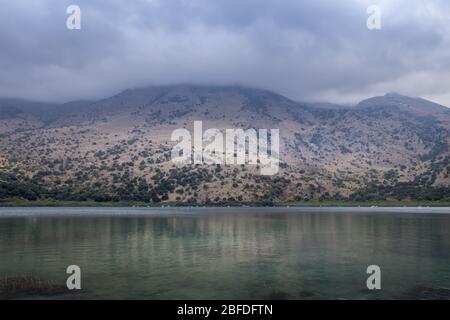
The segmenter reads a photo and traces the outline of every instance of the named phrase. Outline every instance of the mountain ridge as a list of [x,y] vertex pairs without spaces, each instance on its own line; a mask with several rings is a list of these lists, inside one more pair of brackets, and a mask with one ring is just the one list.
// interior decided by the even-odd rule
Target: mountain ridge
[[97,105],[101,105],[103,102],[115,99],[119,99],[124,96],[136,94],[145,95],[145,93],[153,92],[168,93],[174,90],[191,90],[195,91],[216,90],[239,90],[257,93],[263,93],[280,97],[280,98],[289,100],[302,106],[306,106],[321,109],[330,109],[334,110],[360,108],[368,108],[379,105],[385,106],[406,105],[410,102],[414,103],[410,110],[404,107],[404,111],[421,111],[414,108],[418,103],[422,103],[432,110],[424,111],[430,114],[434,112],[441,113],[450,113],[450,108],[446,106],[418,97],[408,97],[395,92],[391,92],[387,93],[383,96],[376,96],[365,99],[353,106],[338,104],[331,102],[311,102],[299,101],[291,99],[269,90],[248,87],[236,85],[218,86],[213,86],[182,84],[176,85],[154,86],[146,86],[126,89],[109,97],[93,100],[75,100],[62,103],[38,101],[27,99],[4,97],[0,97],[0,115],[8,114],[8,108],[12,109],[11,111],[34,114],[55,112],[63,117],[65,113],[70,113],[72,108],[82,108],[87,112],[90,107],[94,108]]
[[[354,107],[297,102],[271,91],[234,86],[200,86],[179,85],[128,89],[108,98],[92,101],[66,103],[60,111],[55,111],[55,105],[40,105],[39,112],[18,113],[15,109],[0,121],[0,199],[13,197],[39,199],[116,201],[131,200],[152,202],[209,203],[270,201],[274,202],[327,199],[413,199],[419,197],[435,199],[445,199],[450,197],[449,143],[450,117],[446,107],[422,99],[390,94],[364,100]],[[195,120],[202,120],[205,128],[243,128],[280,128],[280,172],[272,177],[259,176],[257,169],[250,166],[174,166],[170,158],[173,142],[170,138],[172,131],[181,127],[191,130]]]

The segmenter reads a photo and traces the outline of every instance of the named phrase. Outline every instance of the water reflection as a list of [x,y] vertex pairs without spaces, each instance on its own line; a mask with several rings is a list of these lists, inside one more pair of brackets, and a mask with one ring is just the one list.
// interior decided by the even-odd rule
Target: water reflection
[[[254,209],[230,209],[225,212],[176,215],[131,215],[73,216],[8,217],[0,219],[0,276],[27,275],[64,283],[66,278],[65,269],[68,265],[77,264],[82,268],[83,290],[80,295],[85,298],[99,298],[200,299],[209,298],[244,299],[275,298],[310,299],[347,298],[352,299],[404,297],[419,288],[423,293],[450,287],[450,216],[421,214],[323,213],[271,212]],[[377,263],[382,269],[382,290],[376,293],[365,290],[366,266]]]

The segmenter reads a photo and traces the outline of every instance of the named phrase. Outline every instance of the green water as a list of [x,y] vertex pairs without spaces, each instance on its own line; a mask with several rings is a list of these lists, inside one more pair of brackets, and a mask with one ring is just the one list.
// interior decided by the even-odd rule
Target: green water
[[[240,208],[204,209],[44,208],[0,208],[0,277],[30,276],[65,286],[67,265],[80,265],[82,276],[82,290],[75,293],[62,293],[36,298],[91,299],[351,299],[450,299],[450,208],[413,209],[364,208]],[[377,264],[381,269],[381,290],[369,291],[366,286],[366,267]]]

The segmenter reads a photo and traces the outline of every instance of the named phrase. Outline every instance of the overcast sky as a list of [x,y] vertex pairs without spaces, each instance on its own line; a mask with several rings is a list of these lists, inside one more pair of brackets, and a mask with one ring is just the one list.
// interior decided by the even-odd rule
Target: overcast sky
[[[53,101],[106,97],[127,88],[151,85],[184,83],[205,84],[236,84],[273,90],[296,100],[315,100],[344,103],[352,103],[365,98],[393,91],[412,96],[421,96],[450,106],[450,0],[269,0],[26,0],[0,0],[0,96],[4,96]],[[71,4],[79,5],[82,11],[81,30],[67,30],[66,25],[66,9]],[[381,6],[382,29],[374,31],[366,29],[367,7],[373,4]]]

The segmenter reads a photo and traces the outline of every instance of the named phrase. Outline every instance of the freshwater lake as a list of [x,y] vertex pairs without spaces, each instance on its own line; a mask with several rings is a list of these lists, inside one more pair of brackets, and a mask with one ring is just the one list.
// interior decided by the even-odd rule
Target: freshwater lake
[[[49,295],[23,295],[16,298],[85,299],[450,299],[450,208],[165,208],[0,208],[0,279],[27,276],[65,286],[67,277],[66,268],[70,265],[80,265],[82,291]],[[381,269],[381,290],[369,291],[366,286],[368,265],[378,265]]]

